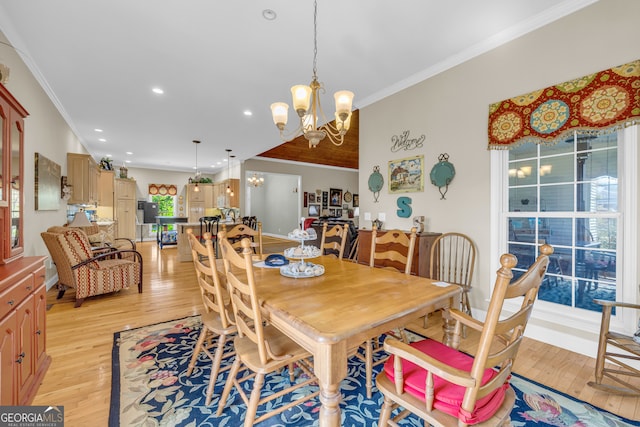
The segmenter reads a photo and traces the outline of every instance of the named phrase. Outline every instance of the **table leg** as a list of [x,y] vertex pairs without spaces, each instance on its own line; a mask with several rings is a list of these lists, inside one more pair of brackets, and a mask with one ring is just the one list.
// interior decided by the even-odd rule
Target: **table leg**
[[340,381],[346,377],[347,373],[347,359],[346,342],[332,344],[320,344],[317,350],[314,354],[314,370],[319,382],[321,406],[319,416],[319,423],[320,427],[337,427],[341,425],[341,416],[339,404],[341,399],[341,395],[339,387]]
[[454,334],[455,326],[456,322],[451,317],[448,309],[444,309],[442,312],[443,332],[444,332],[443,339],[443,344],[456,349],[458,348],[460,343],[459,341],[460,337]]
[[460,341],[460,337],[454,334],[456,322],[451,317],[449,310],[450,307],[459,307],[461,300],[461,294],[458,294],[450,299],[449,303],[449,307],[444,308],[442,311],[443,331],[444,332],[443,339],[443,344],[456,349],[459,347]]

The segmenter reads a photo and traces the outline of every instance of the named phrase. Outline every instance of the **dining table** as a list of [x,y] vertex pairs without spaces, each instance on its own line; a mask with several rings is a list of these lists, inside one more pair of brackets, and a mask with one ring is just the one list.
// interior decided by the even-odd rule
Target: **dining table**
[[[329,256],[322,256],[312,260],[315,264],[324,266],[324,273],[318,276],[296,278],[283,275],[278,268],[254,268],[258,296],[265,316],[270,323],[313,355],[314,372],[318,379],[320,391],[319,425],[323,427],[341,426],[341,416],[339,404],[341,400],[340,383],[347,375],[347,360],[364,342],[437,310],[459,305],[461,290],[459,286],[439,282],[423,277],[405,274],[387,269],[371,267]],[[453,336],[453,326],[445,311],[443,325],[445,344],[450,344]]]

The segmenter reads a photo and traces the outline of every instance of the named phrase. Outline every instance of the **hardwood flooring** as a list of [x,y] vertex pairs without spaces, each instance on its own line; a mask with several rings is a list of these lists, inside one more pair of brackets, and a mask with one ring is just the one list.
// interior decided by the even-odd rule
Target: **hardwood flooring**
[[[32,404],[37,405],[61,405],[65,407],[65,427],[106,426],[109,412],[111,383],[111,354],[114,332],[193,315],[201,311],[201,302],[191,262],[177,262],[177,251],[175,246],[160,250],[154,242],[142,242],[138,247],[144,258],[144,287],[142,295],[135,289],[124,290],[119,293],[88,298],[80,308],[74,308],[74,291],[69,289],[62,299],[56,300],[56,289],[49,290],[47,297],[50,308],[47,313],[47,352],[52,358],[52,363]],[[636,420],[640,420],[640,399],[612,395],[592,389],[585,384],[593,377],[594,363],[593,359],[526,338],[520,349],[515,368],[517,373],[619,415]],[[410,328],[434,337],[441,336],[440,324],[437,313],[430,320],[428,330],[421,329],[422,319],[413,323]],[[267,237],[264,242],[265,252],[281,250],[283,243]],[[470,332],[463,349],[471,347],[476,337]]]

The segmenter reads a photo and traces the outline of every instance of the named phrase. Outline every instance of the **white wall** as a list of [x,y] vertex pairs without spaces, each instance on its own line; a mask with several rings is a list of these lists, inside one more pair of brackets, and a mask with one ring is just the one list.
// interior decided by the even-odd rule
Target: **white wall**
[[[582,10],[367,107],[360,110],[360,212],[387,212],[386,227],[410,228],[412,221],[395,215],[397,194],[390,195],[385,187],[377,204],[367,186],[367,181],[374,165],[380,165],[386,182],[386,165],[389,160],[420,154],[425,155],[427,175],[441,153],[448,153],[457,172],[444,201],[436,188],[427,181],[425,192],[405,194],[412,197],[414,215],[424,215],[428,218],[427,231],[459,231],[472,237],[478,245],[478,262],[471,299],[472,306],[480,311],[486,310],[494,278],[499,253],[491,253],[491,238],[498,232],[491,229],[490,153],[487,149],[488,108],[491,103],[639,59],[640,26],[637,19],[640,14],[640,2],[632,0],[608,0],[598,2]],[[595,353],[596,324],[587,333],[561,325],[533,321],[532,330],[538,330],[537,338],[542,339],[564,331],[568,340],[565,346],[571,348],[573,336],[585,336]],[[404,130],[410,130],[412,135],[427,134],[424,148],[400,154],[390,152],[391,136],[400,134]]]
[[[9,81],[5,86],[30,114],[25,120],[24,147],[24,256],[43,255],[49,255],[39,234],[51,225],[66,223],[66,202],[61,200],[59,211],[35,211],[34,188],[35,173],[34,168],[36,151],[61,166],[61,172],[63,176],[67,175],[66,166],[66,152],[87,153],[72,130],[67,124],[16,52],[7,45],[0,43],[0,61],[10,68]],[[0,32],[0,42],[7,43],[6,37]]]
[[[253,200],[250,209],[245,209],[243,197],[241,201],[242,211],[255,215],[263,222],[263,231],[279,235],[284,235],[298,226],[299,217],[307,217],[307,209],[303,207],[303,201],[304,193],[314,192],[318,189],[328,192],[330,188],[342,189],[344,194],[347,190],[357,194],[358,182],[358,171],[349,169],[284,161],[276,161],[259,158],[245,160],[243,167],[245,171],[265,172],[271,174],[287,175],[291,178],[280,189],[277,184],[266,182],[264,186],[257,189],[249,189],[259,198]],[[279,213],[283,209],[296,210],[296,216],[287,215],[287,222],[282,222]],[[301,187],[297,193],[292,194],[292,179],[301,176]],[[273,204],[273,195],[279,192],[288,194],[286,204],[280,195],[278,199],[282,204]],[[241,182],[241,193],[247,189],[246,179]],[[266,209],[255,205],[259,202],[261,196]],[[257,214],[253,212],[265,212],[262,214]],[[262,219],[263,214],[267,220]]]

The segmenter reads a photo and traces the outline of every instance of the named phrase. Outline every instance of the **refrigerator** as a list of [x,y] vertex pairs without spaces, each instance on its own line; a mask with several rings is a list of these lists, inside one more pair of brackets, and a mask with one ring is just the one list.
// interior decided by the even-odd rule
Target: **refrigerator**
[[156,224],[156,217],[158,214],[158,204],[151,202],[144,202],[143,209],[143,224]]

